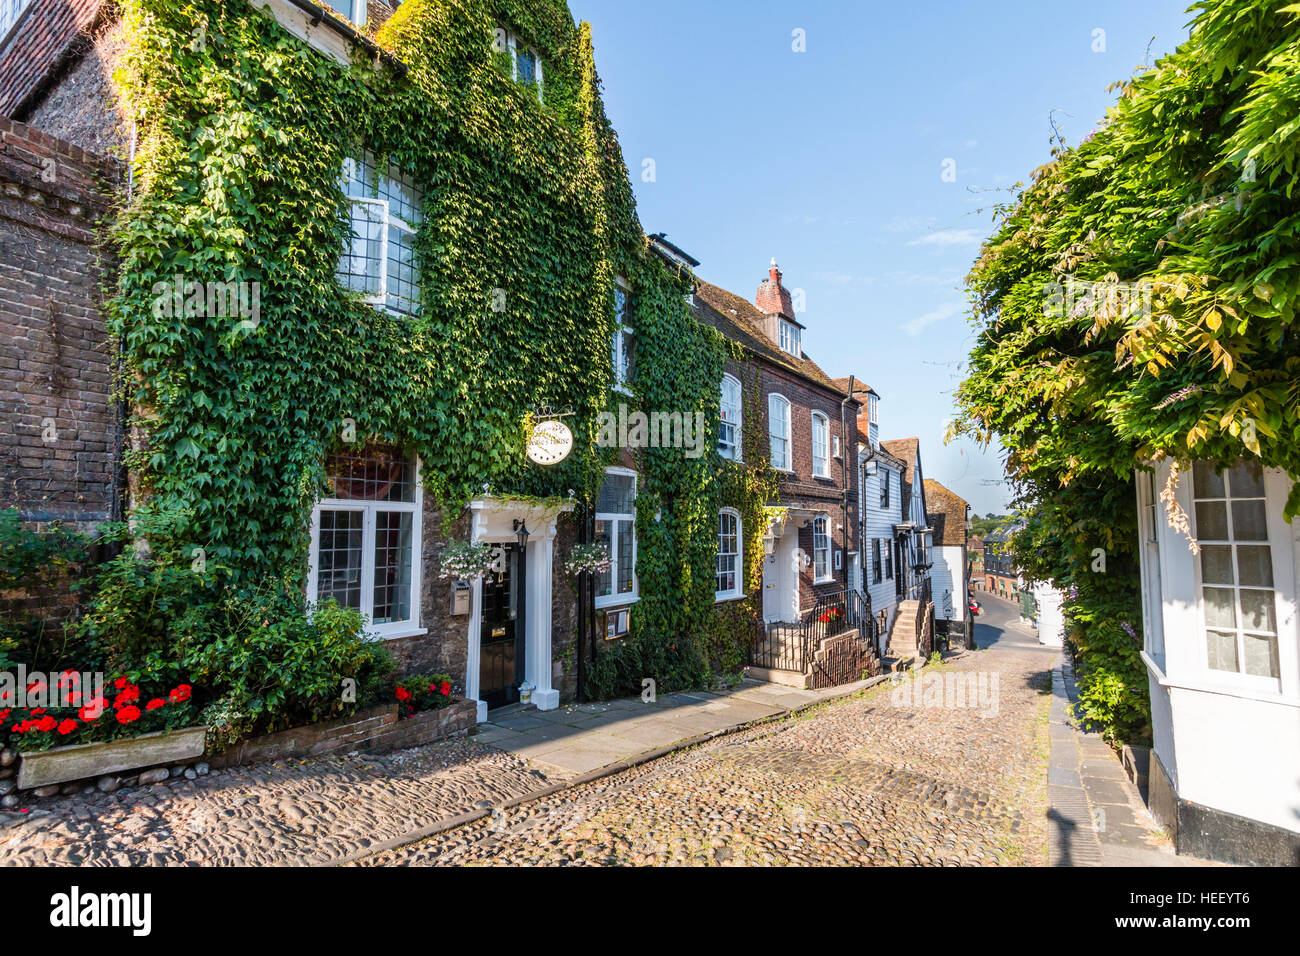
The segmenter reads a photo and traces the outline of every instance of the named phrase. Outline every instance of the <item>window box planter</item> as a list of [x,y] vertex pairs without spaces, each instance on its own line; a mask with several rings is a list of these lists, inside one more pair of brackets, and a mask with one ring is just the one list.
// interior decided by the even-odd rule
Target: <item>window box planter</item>
[[205,748],[206,727],[199,726],[169,731],[162,731],[106,742],[73,745],[21,754],[17,785],[18,789],[28,789],[105,775],[122,771],[179,762],[202,756]]

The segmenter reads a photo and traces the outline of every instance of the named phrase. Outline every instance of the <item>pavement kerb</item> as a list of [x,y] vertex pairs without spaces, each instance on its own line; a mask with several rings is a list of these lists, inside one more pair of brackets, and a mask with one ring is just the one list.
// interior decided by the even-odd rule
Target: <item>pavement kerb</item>
[[610,776],[679,751],[765,723],[782,720],[827,703],[856,695],[889,679],[889,675],[884,674],[854,684],[848,689],[766,716],[679,740],[500,802],[488,807],[466,812],[441,820],[429,825],[374,844],[362,850],[325,861],[309,861],[301,859],[294,865],[316,867],[343,866],[385,852],[418,842],[432,836],[471,824],[493,814],[543,799],[556,793]]

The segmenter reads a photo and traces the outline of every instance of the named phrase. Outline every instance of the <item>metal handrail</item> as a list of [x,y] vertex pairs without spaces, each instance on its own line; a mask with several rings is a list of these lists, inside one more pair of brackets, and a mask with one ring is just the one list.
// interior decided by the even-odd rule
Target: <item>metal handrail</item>
[[871,610],[870,597],[854,589],[845,589],[831,593],[820,595],[811,610],[802,616],[798,622],[771,622],[757,638],[750,653],[751,665],[806,673],[814,663],[821,641],[856,628],[862,637],[874,641],[877,625]]

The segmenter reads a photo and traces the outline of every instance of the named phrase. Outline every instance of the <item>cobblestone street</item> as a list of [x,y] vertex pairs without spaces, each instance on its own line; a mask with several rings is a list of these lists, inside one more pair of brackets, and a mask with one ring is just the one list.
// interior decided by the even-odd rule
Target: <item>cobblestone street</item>
[[[352,755],[217,771],[192,779],[35,801],[24,812],[0,814],[0,864],[264,865],[303,864],[674,864],[1035,865],[1047,863],[1047,712],[1053,655],[1007,626],[980,625],[982,651],[963,653],[922,672],[925,687],[970,687],[965,705],[914,693],[913,677],[898,686],[882,685],[540,797],[563,783],[550,769],[471,738],[380,756]],[[387,851],[438,826],[446,831]]]
[[943,676],[997,674],[997,714],[966,707],[898,706],[896,688],[885,685],[785,720],[765,724],[508,811],[444,835],[361,861],[370,865],[546,864],[795,865],[1043,865],[1047,863],[1046,728],[1051,652],[1021,644],[959,655],[936,671]]

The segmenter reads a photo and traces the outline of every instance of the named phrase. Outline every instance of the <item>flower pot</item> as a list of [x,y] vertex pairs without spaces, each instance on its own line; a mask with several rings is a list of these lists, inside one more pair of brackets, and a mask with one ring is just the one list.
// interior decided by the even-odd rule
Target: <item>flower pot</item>
[[28,789],[145,767],[178,762],[201,756],[204,752],[206,727],[198,726],[170,731],[163,731],[101,743],[80,744],[21,754],[17,785],[19,789]]

